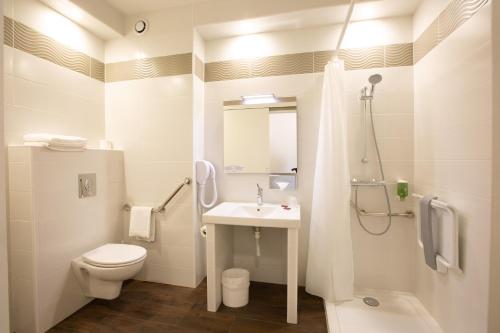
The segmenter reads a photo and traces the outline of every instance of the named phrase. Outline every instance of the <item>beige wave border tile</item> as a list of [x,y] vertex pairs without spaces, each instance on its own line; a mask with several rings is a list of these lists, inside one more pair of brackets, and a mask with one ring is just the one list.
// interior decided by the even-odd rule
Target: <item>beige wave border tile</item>
[[479,11],[482,7],[491,0],[452,0],[449,4],[429,26],[417,39],[414,44],[414,63],[417,63],[434,48]]
[[[259,77],[323,72],[324,67],[333,55],[333,51],[320,51],[280,55],[253,59],[231,60],[204,64],[199,57],[190,53],[173,55],[106,64],[83,53],[68,48],[31,28],[8,17],[4,17],[4,44],[18,49],[103,82],[112,82],[175,75],[194,74],[203,81],[207,82]],[[344,60],[346,70],[350,70],[387,67],[410,66],[415,64],[482,8],[490,0],[452,0],[450,3],[419,37],[414,43],[397,44],[356,49],[342,49],[338,56]]]
[[414,60],[416,64],[419,61],[428,53],[435,47],[438,45],[439,41],[438,19],[435,19],[426,29],[414,43]]
[[384,67],[394,67],[409,66],[413,66],[414,62],[413,59],[413,43],[406,43],[404,44],[398,44],[386,45],[384,48]]
[[180,54],[127,61],[123,62],[111,63],[105,65],[105,78],[106,82],[111,82],[151,78],[163,76],[168,76],[188,74],[192,74],[192,53],[186,53],[184,54]]
[[314,52],[314,67],[313,69],[315,73],[318,72],[323,72],[324,68],[327,64],[332,58],[334,54],[335,53],[331,50],[328,50],[324,51],[318,51]]
[[438,37],[440,42],[443,40],[469,19],[480,9],[489,1],[487,0],[454,0],[448,5],[438,17],[439,27]]
[[313,72],[314,60],[313,52],[308,52],[306,53],[297,53],[266,57],[253,59],[251,62],[251,77],[257,77],[275,76],[286,75],[311,73]]
[[[290,75],[322,72],[324,67],[333,56],[333,51],[327,50],[325,51],[320,51],[301,53],[289,54],[251,59],[245,59],[224,61],[208,63],[205,66],[205,78],[207,82],[283,75]],[[409,66],[413,65],[413,43],[407,43],[356,49],[344,49],[339,53],[339,57],[345,61],[345,70],[351,70],[388,67]]]
[[205,65],[201,59],[196,55],[194,55],[194,72],[195,76],[199,78],[202,81],[204,81],[205,71],[204,67]]
[[8,46],[13,47],[14,37],[14,28],[13,21],[10,17],[4,16],[4,44]]
[[69,48],[49,37],[29,27],[4,15],[4,44],[71,70],[104,82],[105,64],[100,61],[89,56],[83,53]]
[[14,21],[14,48],[18,49],[61,66],[88,76],[90,76],[90,57],[85,54],[66,47],[52,39],[19,22]]
[[205,64],[205,73],[204,77],[206,82],[220,81],[240,79],[251,78],[251,61],[247,59],[241,60],[232,60],[216,62],[208,63]]
[[340,50],[339,55],[340,59],[344,60],[344,65],[346,70],[366,69],[375,68],[379,68],[384,67],[384,46],[374,46],[376,47],[353,49],[344,49]]
[[105,64],[102,62],[94,58],[91,58],[91,67],[90,76],[93,78],[98,80],[102,82],[105,82]]

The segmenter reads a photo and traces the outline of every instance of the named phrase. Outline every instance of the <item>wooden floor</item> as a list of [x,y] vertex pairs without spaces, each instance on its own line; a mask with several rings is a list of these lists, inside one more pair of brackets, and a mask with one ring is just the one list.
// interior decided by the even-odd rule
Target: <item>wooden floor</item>
[[130,281],[124,285],[120,297],[111,301],[95,300],[53,328],[48,332],[55,333],[65,332],[70,333],[132,332],[137,333],[176,332],[228,332],[232,333],[281,332],[313,333],[327,332],[325,313],[322,300],[306,293],[303,288],[299,289],[299,325],[286,324],[286,286],[264,283],[252,282],[250,289],[250,302],[246,307],[235,309],[221,306],[218,312],[214,313],[206,312],[206,282],[202,283],[198,288],[194,289],[154,283],[135,281]]

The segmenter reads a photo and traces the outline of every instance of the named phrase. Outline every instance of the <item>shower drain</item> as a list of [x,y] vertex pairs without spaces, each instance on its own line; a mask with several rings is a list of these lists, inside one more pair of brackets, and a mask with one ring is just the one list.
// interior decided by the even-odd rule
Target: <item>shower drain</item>
[[364,303],[369,306],[373,307],[377,307],[381,304],[379,302],[376,298],[370,297],[364,297],[363,300]]

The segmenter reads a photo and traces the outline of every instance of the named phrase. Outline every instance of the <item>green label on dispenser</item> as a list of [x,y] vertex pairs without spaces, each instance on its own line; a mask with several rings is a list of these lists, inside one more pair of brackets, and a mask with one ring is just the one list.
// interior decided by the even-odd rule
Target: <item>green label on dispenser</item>
[[408,182],[398,182],[397,187],[397,194],[400,198],[401,199],[405,199],[408,195]]

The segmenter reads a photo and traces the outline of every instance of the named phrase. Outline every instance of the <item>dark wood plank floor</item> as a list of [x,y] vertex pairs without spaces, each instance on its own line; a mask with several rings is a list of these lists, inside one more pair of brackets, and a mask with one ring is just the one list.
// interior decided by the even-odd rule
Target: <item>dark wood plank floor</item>
[[327,332],[326,321],[323,303],[320,298],[307,294],[303,288],[299,288],[299,325],[286,324],[286,286],[273,284],[252,282],[250,289],[250,301],[248,305],[242,308],[229,308],[222,305],[217,313],[206,312],[206,282],[202,283],[198,288],[194,289],[154,283],[135,281],[129,281],[124,285],[120,297],[111,301],[95,300],[50,330],[51,333],[91,333],[114,332],[154,333],[159,332],[185,333],[196,332],[239,333],[274,332],[312,333]]

